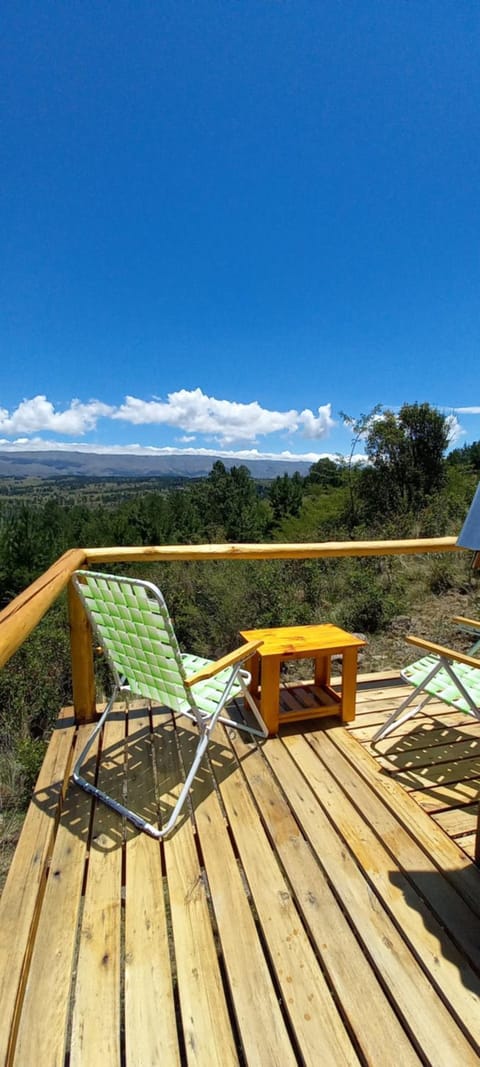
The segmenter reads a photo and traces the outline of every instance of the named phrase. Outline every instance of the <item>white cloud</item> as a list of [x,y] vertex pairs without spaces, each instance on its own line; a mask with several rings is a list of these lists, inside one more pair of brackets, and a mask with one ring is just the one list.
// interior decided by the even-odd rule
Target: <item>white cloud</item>
[[300,413],[293,409],[281,412],[262,408],[257,401],[246,404],[206,396],[201,389],[181,390],[169,394],[166,401],[156,400],[146,401],[128,395],[124,403],[111,416],[137,425],[146,424],[163,424],[178,428],[189,434],[200,434],[216,437],[223,445],[243,440],[255,441],[257,437],[280,432],[292,433],[300,430],[306,437],[319,438],[326,436],[334,425],[329,404],[319,407],[317,417],[308,408]]
[[[455,415],[451,414],[446,417],[446,423],[448,430],[448,438],[450,446],[456,444],[460,438],[466,435],[466,432],[461,425]],[[461,409],[455,409],[458,411]]]
[[304,436],[308,438],[321,438],[328,435],[335,425],[331,415],[331,404],[326,404],[318,408],[318,416],[315,416],[310,409],[306,409],[301,412],[298,421]]
[[471,406],[469,407],[458,407],[453,410],[458,414],[475,415],[480,415],[480,406]]
[[114,413],[113,418],[127,421],[134,424],[162,424],[178,428],[186,432],[214,436],[225,444],[240,440],[255,440],[257,436],[282,431],[292,432],[298,427],[298,415],[297,411],[277,412],[262,408],[256,401],[246,404],[206,396],[201,389],[181,390],[169,394],[166,401],[155,400],[145,401],[127,395],[124,404]]
[[32,433],[46,430],[50,432],[61,433],[69,435],[82,434],[95,428],[99,417],[110,415],[114,409],[107,405],[95,400],[83,403],[76,399],[72,400],[68,408],[63,411],[56,411],[53,404],[43,395],[38,395],[30,399],[24,399],[12,413],[0,408],[0,432],[11,435],[22,433]]
[[70,436],[81,435],[96,428],[99,417],[120,420],[137,426],[146,425],[168,426],[182,432],[181,441],[193,440],[200,434],[225,447],[240,442],[255,442],[258,438],[274,434],[299,434],[306,438],[320,439],[326,436],[334,426],[330,404],[319,406],[315,414],[310,408],[299,412],[294,409],[280,411],[264,408],[257,401],[243,403],[206,396],[200,388],[192,390],[183,389],[169,394],[165,400],[157,398],[146,400],[128,395],[120,406],[115,407],[94,399],[84,403],[77,399],[72,400],[67,408],[60,412],[44,394],[23,400],[12,412],[0,408],[0,432],[7,437],[46,431]]

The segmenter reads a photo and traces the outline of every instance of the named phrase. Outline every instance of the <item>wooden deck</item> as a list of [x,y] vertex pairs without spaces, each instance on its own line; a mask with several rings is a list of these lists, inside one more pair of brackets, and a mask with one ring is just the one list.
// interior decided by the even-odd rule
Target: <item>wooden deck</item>
[[426,708],[427,714],[420,714],[396,729],[392,735],[372,746],[371,738],[391,708],[404,697],[409,690],[393,676],[382,686],[375,678],[370,685],[364,681],[358,692],[356,719],[349,727],[353,736],[377,759],[381,768],[400,784],[411,796],[473,860],[474,856],[480,793],[480,723],[433,699]]
[[[68,784],[73,755],[91,727],[75,728],[67,708],[53,736],[0,903],[0,1063],[20,1067],[80,1067],[199,1065],[315,1065],[478,1065],[480,1044],[480,871],[470,859],[480,778],[480,728],[443,709],[434,720],[423,716],[369,753],[371,733],[403,691],[392,679],[360,684],[356,719],[348,730],[332,719],[284,727],[280,736],[257,746],[219,728],[192,794],[192,809],[162,845],[122,824],[115,814]],[[162,713],[134,706],[127,721],[119,712],[105,730],[98,773],[102,785],[156,818],[156,795],[164,815],[179,788],[181,760],[188,761],[194,739],[191,730]],[[97,774],[96,758],[91,757],[90,774]]]

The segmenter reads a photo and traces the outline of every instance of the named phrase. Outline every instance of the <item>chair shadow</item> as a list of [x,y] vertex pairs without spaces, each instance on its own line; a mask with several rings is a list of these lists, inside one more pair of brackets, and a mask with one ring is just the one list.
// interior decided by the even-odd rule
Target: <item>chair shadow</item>
[[[420,913],[425,928],[438,940],[438,956],[450,961],[458,970],[464,987],[480,997],[479,953],[480,943],[480,918],[469,910],[469,905],[458,902],[464,909],[465,921],[462,925],[456,941],[444,925],[441,918],[436,917],[430,906],[434,909],[436,901],[439,916],[442,910],[448,911],[449,904],[455,891],[449,881],[449,873],[455,874],[457,885],[461,885],[461,875],[459,871],[449,872],[416,870],[403,872],[393,871],[389,875],[391,883],[402,891],[406,904]],[[441,897],[445,896],[446,904],[443,910],[441,904]]]
[[[168,709],[134,708],[126,717],[124,711],[113,711],[106,727],[128,722],[128,734],[110,744],[103,744],[99,752],[88,756],[82,767],[82,776],[88,781],[96,784],[112,798],[132,809],[144,819],[156,826],[165,824],[172,810],[196,751],[199,735],[195,724],[186,718],[175,719]],[[59,780],[34,791],[31,801],[53,820],[84,841],[90,849],[107,853],[122,847],[141,832],[135,826],[104,803],[92,797],[74,782],[70,773],[65,788]],[[195,775],[186,803],[170,833],[169,838],[187,822],[206,798],[235,770],[237,763],[225,731],[229,729],[219,723]],[[246,732],[242,731],[240,735],[256,744]]]
[[[407,734],[395,735],[370,746],[384,774],[392,776],[404,787],[415,790],[428,789],[431,798],[445,801],[445,795],[441,790],[448,786],[454,794],[458,792],[458,805],[466,801],[462,793],[462,783],[480,781],[480,723],[465,716],[468,732],[460,726],[449,726],[432,718],[428,724],[412,721],[412,728]],[[455,795],[449,801],[449,806],[455,807]],[[434,726],[435,738],[431,738]]]

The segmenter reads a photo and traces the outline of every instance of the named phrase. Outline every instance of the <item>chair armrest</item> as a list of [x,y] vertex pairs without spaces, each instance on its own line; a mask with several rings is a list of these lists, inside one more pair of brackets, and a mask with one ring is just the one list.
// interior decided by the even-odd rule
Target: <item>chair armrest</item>
[[213,662],[185,680],[185,684],[188,688],[202,681],[204,681],[214,676],[221,671],[240,663],[252,656],[257,649],[263,644],[262,640],[247,643],[217,660]]
[[460,616],[456,616],[451,619],[457,625],[466,627],[473,628],[480,631],[480,621],[467,618]]
[[437,655],[445,659],[449,659],[466,665],[474,668],[480,670],[480,660],[452,649],[448,648],[418,637],[407,635],[406,640],[408,643],[419,647],[429,653]]

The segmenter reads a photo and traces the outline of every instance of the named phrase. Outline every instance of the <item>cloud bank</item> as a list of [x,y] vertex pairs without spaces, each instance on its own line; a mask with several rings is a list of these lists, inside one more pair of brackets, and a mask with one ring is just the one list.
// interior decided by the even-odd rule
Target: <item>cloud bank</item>
[[30,399],[24,399],[13,412],[0,407],[0,433],[8,437],[20,434],[32,434],[44,431],[70,436],[81,435],[95,429],[100,418],[117,420],[134,425],[166,426],[177,429],[194,441],[196,435],[206,436],[226,447],[239,441],[251,442],[274,433],[299,434],[306,439],[320,439],[326,436],[334,426],[330,404],[319,406],[316,413],[307,408],[300,412],[293,409],[277,411],[264,408],[256,401],[247,404],[209,397],[199,388],[192,390],[181,390],[168,394],[166,400],[157,399],[145,400],[128,395],[122,404],[116,407],[94,399],[84,403],[75,398],[62,412],[44,395],[38,395]]
[[53,404],[43,395],[38,395],[30,399],[23,400],[11,414],[6,409],[0,408],[0,432],[9,435],[15,435],[19,433],[33,433],[41,431],[55,432],[68,435],[75,434],[82,434],[95,428],[99,418],[111,415],[114,409],[107,405],[95,400],[83,403],[76,399],[72,400],[68,408],[63,412],[56,411]]

